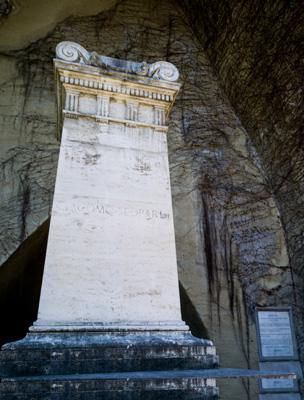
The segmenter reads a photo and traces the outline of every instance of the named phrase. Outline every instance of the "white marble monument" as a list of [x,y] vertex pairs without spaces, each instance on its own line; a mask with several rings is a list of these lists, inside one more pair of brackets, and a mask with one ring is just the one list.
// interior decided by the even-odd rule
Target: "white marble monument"
[[[23,400],[31,398],[64,400],[93,398],[130,400],[151,399],[218,399],[215,378],[199,376],[194,379],[188,370],[218,368],[218,358],[212,342],[192,336],[181,317],[167,149],[167,119],[179,89],[178,72],[174,65],[166,62],[140,63],[114,59],[89,52],[76,43],[62,42],[57,46],[55,64],[57,88],[58,122],[61,145],[39,309],[38,318],[24,339],[5,345],[0,354],[0,373],[8,379],[0,390],[0,394],[20,393]],[[168,371],[167,377],[156,378],[157,371]]]
[[188,330],[181,317],[167,148],[167,119],[180,86],[177,82],[179,74],[175,66],[167,62],[157,62],[153,64],[129,62],[101,56],[94,52],[90,53],[76,43],[62,42],[57,46],[55,63],[59,124],[61,143],[47,251],[39,309],[38,319],[32,330],[36,331],[51,330],[103,329]]

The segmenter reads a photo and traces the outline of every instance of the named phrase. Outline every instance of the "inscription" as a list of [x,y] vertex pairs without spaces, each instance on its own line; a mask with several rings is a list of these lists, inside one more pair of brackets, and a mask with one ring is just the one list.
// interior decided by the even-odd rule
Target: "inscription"
[[294,351],[292,331],[289,311],[258,311],[258,318],[260,338],[261,357],[272,358],[291,358],[295,356]]
[[80,148],[76,148],[66,147],[64,150],[64,156],[66,160],[70,160],[84,165],[96,165],[101,158],[101,154],[98,153],[94,146],[94,143],[89,143],[85,142],[83,143],[79,142],[83,147],[86,146],[84,150]]
[[68,205],[64,204],[57,203],[53,210],[58,213],[62,213],[67,214],[70,212],[78,214],[89,215],[96,213],[104,215],[110,217],[139,217],[148,220],[170,220],[170,213],[166,211],[157,209],[147,208],[136,208],[126,207],[112,206],[106,205],[100,202],[91,202],[81,203],[75,202]]
[[134,291],[129,291],[129,292],[124,294],[124,297],[127,298],[134,298],[140,296],[150,296],[152,297],[157,296],[161,296],[161,291],[159,290],[153,289],[155,290],[150,289],[152,290],[141,291],[133,292]]
[[139,171],[141,174],[146,175],[150,174],[151,172],[151,168],[150,164],[138,157],[136,157],[136,163],[134,167],[134,170]]
[[[292,328],[292,318],[290,309],[268,308],[257,310],[257,330],[259,342],[260,358],[263,362],[260,362],[260,369],[265,370],[279,370],[289,372],[295,372],[298,376],[298,362],[292,361],[296,356],[295,339]],[[260,391],[266,393],[275,393],[296,392],[298,389],[297,381],[292,379],[278,379],[266,378],[260,380]]]

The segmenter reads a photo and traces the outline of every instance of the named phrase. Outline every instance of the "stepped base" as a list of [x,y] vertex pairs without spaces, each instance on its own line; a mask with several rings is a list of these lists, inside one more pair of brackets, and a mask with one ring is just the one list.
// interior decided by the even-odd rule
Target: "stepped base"
[[9,400],[23,400],[27,399],[44,400],[95,400],[99,399],[106,400],[159,400],[163,399],[170,400],[214,400],[218,399],[218,391],[215,385],[215,381],[211,379],[190,379],[177,377],[168,379],[156,379],[146,378],[138,380],[135,373],[133,377],[131,372],[128,379],[120,379],[114,380],[104,377],[100,374],[95,375],[51,376],[38,377],[34,380],[25,377],[21,378],[5,378],[0,386],[0,394],[2,399]]
[[[0,389],[1,398],[5,400],[43,399],[61,400],[65,399],[89,400],[96,399],[109,400],[132,399],[159,400],[163,398],[188,400],[217,399],[217,390],[214,379],[191,378],[176,376],[159,378],[136,379],[137,371],[164,371],[218,368],[218,359],[212,342],[194,337],[188,331],[142,331],[108,332],[86,331],[66,332],[51,331],[49,332],[30,332],[25,339],[4,346],[0,353],[0,374],[2,378]],[[110,379],[104,373],[129,372],[130,376],[124,379]]]
[[218,358],[215,354],[215,349],[211,341],[195,338],[188,332],[83,332],[72,332],[29,333],[25,339],[5,345],[0,353],[0,373],[2,377],[19,376],[52,375],[127,371],[164,370],[177,369],[216,368],[218,364]]

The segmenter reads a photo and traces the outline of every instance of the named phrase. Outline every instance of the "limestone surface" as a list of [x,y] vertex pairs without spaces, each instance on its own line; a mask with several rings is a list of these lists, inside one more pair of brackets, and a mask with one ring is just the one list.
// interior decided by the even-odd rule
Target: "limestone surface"
[[175,66],[167,62],[159,61],[153,64],[131,62],[90,53],[76,43],[64,42],[57,45],[55,65],[58,90],[58,117],[63,120],[60,153],[58,165],[47,250],[37,324],[39,328],[67,325],[67,329],[73,329],[73,325],[87,325],[89,329],[110,325],[111,329],[138,326],[142,329],[154,328],[175,330],[188,329],[181,319],[171,193],[168,162],[167,139],[167,123],[172,105],[180,86],[175,82],[178,78],[178,71]]

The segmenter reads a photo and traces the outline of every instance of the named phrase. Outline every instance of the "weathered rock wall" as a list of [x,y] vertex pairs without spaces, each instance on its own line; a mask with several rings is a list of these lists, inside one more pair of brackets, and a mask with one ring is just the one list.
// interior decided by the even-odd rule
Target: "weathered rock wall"
[[[111,10],[87,17],[70,17],[61,22],[45,37],[20,50],[6,51],[0,55],[0,68],[6,75],[0,74],[2,79],[0,101],[2,180],[0,219],[2,223],[0,241],[2,262],[6,260],[25,238],[34,231],[49,216],[57,160],[58,142],[56,138],[54,82],[52,61],[56,44],[63,40],[77,41],[87,48],[109,56],[128,59],[154,61],[161,59],[173,62],[180,69],[183,86],[173,110],[168,137],[178,259],[179,277],[188,301],[195,310],[195,318],[202,320],[195,327],[205,325],[198,334],[207,335],[215,341],[223,366],[255,367],[257,363],[254,325],[251,313],[255,305],[289,304],[292,297],[292,282],[281,219],[266,171],[245,129],[220,86],[211,64],[200,40],[207,40],[203,31],[199,31],[198,40],[176,2],[155,0],[151,1],[128,0],[120,2]],[[222,384],[224,399],[256,399],[255,388],[231,382],[228,387]]]
[[[303,113],[304,105],[303,89],[304,85],[304,10],[302,1],[219,1],[197,0],[193,1],[181,0],[179,2],[189,17],[188,21],[213,65],[222,87],[241,120],[257,150],[264,171],[265,181],[275,200],[280,213],[286,239],[294,289],[293,296],[290,300],[295,312],[298,343],[302,359],[304,359],[303,282],[304,242],[303,235],[304,213],[304,156],[303,135],[304,117]],[[269,304],[281,304],[281,298],[274,296],[272,289],[268,298]]]

